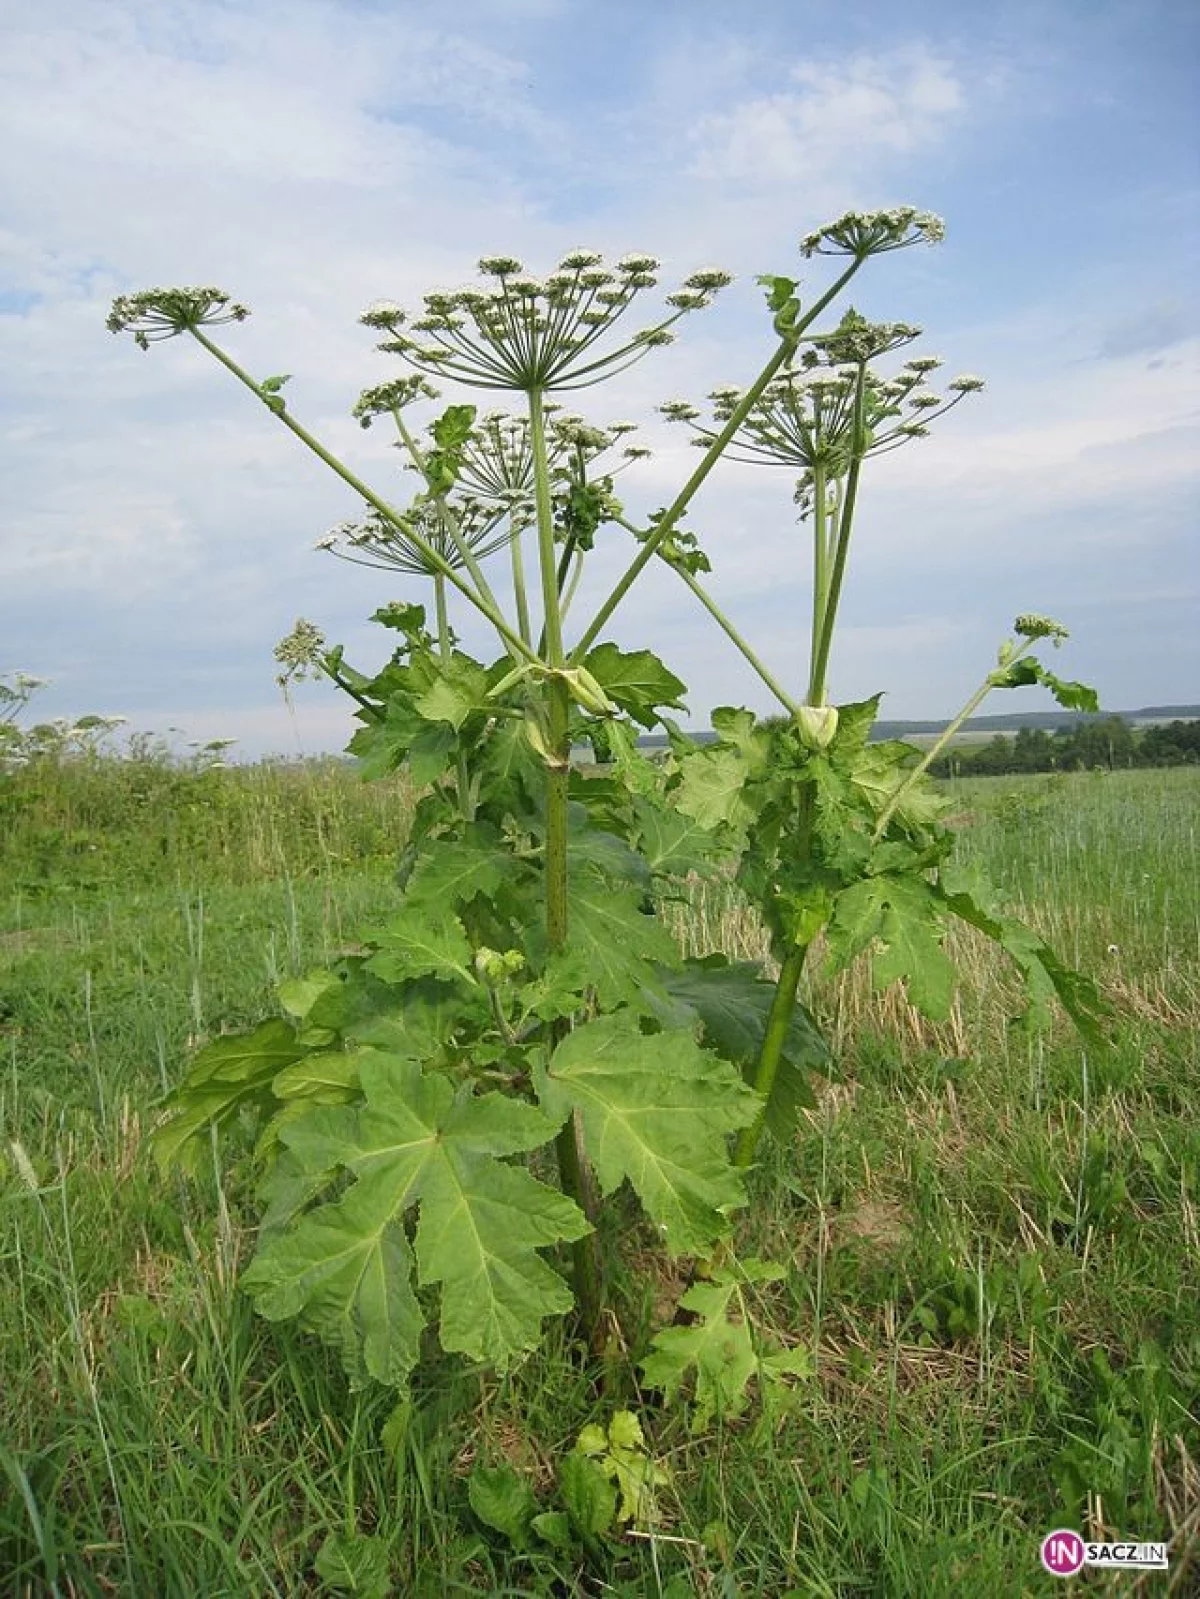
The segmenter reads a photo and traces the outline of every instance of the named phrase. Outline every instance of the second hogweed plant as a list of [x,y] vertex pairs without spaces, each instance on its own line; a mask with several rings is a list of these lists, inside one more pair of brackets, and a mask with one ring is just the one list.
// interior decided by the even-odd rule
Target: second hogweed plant
[[[484,258],[476,286],[428,295],[419,316],[382,301],[362,316],[401,371],[359,398],[359,421],[393,428],[417,492],[372,485],[316,438],[289,408],[282,377],[254,378],[216,333],[249,313],[218,289],[155,290],[118,299],[108,325],[142,344],[188,335],[347,485],[350,517],[320,545],[347,559],[404,575],[411,592],[374,612],[392,645],[381,669],[358,670],[307,621],[277,647],[283,681],[319,672],[350,696],[360,725],[349,747],[368,779],[405,768],[420,796],[400,864],[395,910],[336,965],[281,984],[280,1015],[208,1043],[192,1060],[153,1139],[160,1161],[195,1168],[215,1131],[250,1126],[261,1215],[256,1251],[242,1282],[264,1317],[294,1320],[336,1347],[353,1382],[405,1386],[433,1331],[443,1351],[500,1368],[541,1342],[548,1318],[574,1312],[583,1337],[597,1338],[618,1238],[602,1202],[627,1188],[667,1254],[696,1262],[685,1323],[660,1330],[642,1365],[648,1385],[695,1394],[697,1417],[739,1410],[755,1377],[764,1402],[806,1368],[803,1353],[753,1341],[745,1293],[783,1268],[736,1256],[733,1229],[765,1137],[788,1146],[831,1052],[798,987],[818,949],[824,973],[869,959],[877,987],[902,982],[912,1004],[933,1019],[946,1017],[956,982],[945,933],[958,918],[1006,949],[1026,984],[1025,1025],[1042,1025],[1055,998],[1089,1038],[1105,1025],[1098,992],[1002,908],[978,873],[955,865],[942,801],[924,775],[934,753],[869,738],[880,698],[833,706],[826,690],[866,463],[913,442],[982,383],[966,376],[932,391],[935,358],[906,354],[920,330],[831,309],[872,258],[942,238],[940,219],[908,207],[846,215],[802,240],[801,255],[834,259],[832,282],[804,301],[793,277],[761,277],[768,312],[758,374],[700,407],[676,400],[661,409],[693,429],[699,460],[668,505],[638,519],[616,494],[616,476],[643,456],[632,422],[585,420],[560,397],[598,386],[665,345],[731,281],[722,270],[698,271],[660,299],[658,260],[573,250],[540,279],[511,257]],[[794,663],[767,664],[711,592],[709,556],[683,522],[724,456],[785,467],[811,548],[807,678],[787,686]],[[686,687],[651,648],[625,649],[605,637],[610,620],[652,561],[667,564],[781,706],[770,720],[733,706],[713,711],[716,742],[698,746],[676,727]],[[690,872],[732,874],[769,929],[774,963],[683,956],[656,908]],[[1056,622],[1022,616],[963,717],[993,688],[1041,682],[1066,706],[1094,707],[1092,691],[1053,676],[1033,650],[1064,635]],[[601,541],[625,541],[629,562],[598,607],[580,618],[580,575]],[[468,655],[452,624],[469,609],[495,634],[495,659]],[[472,391],[507,394],[512,410],[478,410]],[[651,730],[667,735],[666,759],[650,759],[639,743]],[[429,414],[447,382],[455,403]]]

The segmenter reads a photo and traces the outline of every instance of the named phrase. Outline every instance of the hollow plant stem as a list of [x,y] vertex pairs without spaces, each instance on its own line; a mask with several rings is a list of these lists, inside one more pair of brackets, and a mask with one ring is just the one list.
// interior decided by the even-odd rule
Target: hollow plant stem
[[[561,673],[564,660],[544,414],[541,392],[534,390],[528,395],[533,459],[539,562],[544,612],[543,629],[546,664],[561,671],[547,675],[543,689],[546,718],[546,743],[549,754],[546,775],[545,913],[548,951],[552,954],[564,948],[568,934],[568,833],[570,750],[568,685]],[[573,1112],[555,1141],[562,1190],[578,1204],[595,1228],[598,1207],[578,1114]],[[575,1293],[582,1323],[590,1338],[598,1326],[602,1301],[601,1272],[595,1230],[571,1246]],[[551,1024],[550,1047],[552,1051],[570,1027],[566,1019]]]
[[829,288],[781,339],[779,347],[734,409],[725,425],[706,451],[700,462],[639,552],[596,613],[573,652],[573,663],[581,660],[606,623],[658,549],[675,528],[684,512],[771,381],[794,354],[801,336],[832,300],[837,296],[863,264],[865,256],[854,259]]
[[510,516],[510,535],[509,546],[512,578],[520,636],[526,644],[532,646],[532,635],[523,561],[523,530],[514,517]]
[[[742,1130],[735,1145],[734,1164],[743,1168],[752,1165],[765,1122],[766,1111],[775,1085],[810,943],[806,941],[790,948],[784,957],[776,984],[752,1085],[762,1101],[762,1110],[754,1122]],[[811,783],[802,789],[799,799],[794,852],[799,856],[808,855],[811,844],[815,795]]]
[[838,512],[836,546],[828,579],[819,634],[815,639],[808,698],[809,704],[824,705],[828,666],[848,554],[859,481],[865,452],[865,365],[858,368],[853,429],[853,454]]
[[[357,494],[395,526],[404,530],[427,558],[432,569],[441,572],[448,582],[485,616],[506,644],[521,658],[532,661],[537,658],[532,649],[511,629],[496,605],[464,580],[445,558],[404,521],[398,512],[331,452],[286,410],[269,405],[273,415],[282,423]],[[268,403],[258,384],[223,350],[197,328],[188,331],[207,351],[263,403]]]
[[[449,662],[452,650],[447,604],[445,581],[441,574],[434,574],[436,616],[440,659],[445,667]],[[466,823],[473,821],[473,810],[469,768],[465,750],[459,745],[456,752],[456,783],[460,813]]]
[[496,610],[500,609],[495,596],[468,541],[463,537],[457,516],[447,502],[444,495],[435,492],[429,482],[425,457],[414,437],[404,422],[400,410],[394,407],[392,414],[402,440],[416,468],[424,479],[439,509],[441,525],[454,544],[464,565],[482,597]]
[[[798,706],[770,671],[701,583],[685,568],[661,556],[665,564],[671,568],[715,621],[767,687],[789,713],[794,715]],[[616,521],[636,537],[641,537],[639,530],[619,516]]]
[[780,971],[768,1016],[767,1024],[752,1086],[762,1099],[762,1108],[754,1123],[742,1129],[735,1146],[734,1165],[744,1169],[753,1163],[765,1120],[766,1110],[775,1084],[809,946],[805,944],[793,947],[785,958]]
[[[969,718],[976,711],[996,685],[990,675],[984,681],[921,759],[909,772],[890,798],[877,820],[873,835],[873,843],[881,838],[888,823],[907,794]],[[1027,639],[1013,651],[1005,664],[1010,665],[1028,652],[1036,641]]]

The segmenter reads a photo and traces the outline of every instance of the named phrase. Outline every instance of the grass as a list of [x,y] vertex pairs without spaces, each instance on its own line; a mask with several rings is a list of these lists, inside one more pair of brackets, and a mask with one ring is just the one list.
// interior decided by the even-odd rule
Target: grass
[[[1194,1112],[1200,1049],[1200,877],[1195,864],[1200,775],[1177,770],[956,784],[961,845],[1069,958],[1098,973],[1121,1015],[1117,1048],[1087,1059],[1068,1030],[1029,1044],[1003,1024],[1015,992],[1002,966],[973,938],[958,941],[965,982],[950,1021],[935,1028],[856,972],[807,992],[836,1041],[841,1067],[791,1148],[768,1156],[738,1246],[788,1264],[787,1280],[760,1288],[757,1314],[785,1340],[811,1349],[814,1369],[784,1414],[690,1432],[688,1411],[639,1390],[635,1363],[680,1290],[677,1274],[618,1205],[608,1210],[634,1268],[613,1285],[617,1314],[603,1358],[585,1357],[561,1326],[544,1349],[501,1378],[434,1361],[403,1405],[381,1392],[350,1393],[334,1358],[300,1334],[256,1320],[235,1284],[253,1241],[242,1168],[223,1150],[200,1185],[160,1178],[141,1148],[157,1100],[198,1038],[266,1014],[275,977],[322,962],[393,902],[392,874],[412,799],[400,785],[362,787],[342,765],[185,773],[149,761],[24,772],[0,788],[0,1564],[5,1595],[289,1595],[340,1591],[320,1551],[332,1537],[371,1533],[386,1541],[395,1594],[1018,1595],[1073,1591],[1039,1572],[1037,1541],[1055,1525],[1172,1541],[1171,1572],[1142,1591],[1188,1593],[1200,1579],[1200,1134]],[[472,1464],[512,1463],[551,1504],[556,1467],[581,1427],[626,1405],[639,1412],[656,1458],[672,1467],[653,1535],[608,1542],[584,1563],[512,1551],[471,1515],[466,1488]],[[689,947],[761,954],[762,935],[726,885],[708,884],[669,910]]]

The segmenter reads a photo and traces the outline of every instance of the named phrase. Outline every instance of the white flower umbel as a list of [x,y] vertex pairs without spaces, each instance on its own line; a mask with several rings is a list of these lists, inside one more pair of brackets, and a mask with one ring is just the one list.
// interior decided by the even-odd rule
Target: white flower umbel
[[615,329],[639,295],[657,284],[658,260],[645,254],[626,255],[609,269],[597,252],[579,248],[568,252],[543,280],[529,275],[518,258],[500,255],[483,258],[478,265],[484,285],[426,294],[424,315],[411,323],[393,302],[377,302],[362,315],[362,323],[389,334],[379,348],[399,356],[420,372],[448,377],[480,388],[544,393],[585,387],[622,370],[672,338],[671,326],[681,316],[705,307],[732,278],[716,267],[693,274],[678,291],[667,297],[668,313],[629,337]]
[[[402,527],[372,511],[359,523],[342,523],[315,545],[355,564],[437,578],[443,575],[429,554],[430,549],[455,571],[467,567],[463,543],[477,561],[507,545],[512,527],[502,521],[502,511],[471,498],[458,496],[444,507],[435,500],[421,500],[409,509]],[[450,534],[447,517],[454,516],[458,541]]]
[[228,294],[214,287],[152,289],[115,298],[106,326],[113,333],[132,332],[135,342],[145,350],[151,342],[164,340],[201,327],[244,321],[250,314],[247,307],[232,300]]
[[806,258],[817,254],[848,256],[863,260],[870,256],[921,243],[938,243],[945,237],[945,224],[938,215],[909,206],[864,212],[848,211],[835,221],[821,227],[803,238],[799,247]]

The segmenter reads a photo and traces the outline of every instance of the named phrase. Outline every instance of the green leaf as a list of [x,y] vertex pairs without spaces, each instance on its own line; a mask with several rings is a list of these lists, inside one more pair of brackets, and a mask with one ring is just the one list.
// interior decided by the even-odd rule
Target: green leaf
[[272,1091],[279,1100],[288,1101],[298,1099],[320,1104],[343,1104],[356,1097],[359,1087],[357,1055],[342,1051],[316,1051],[280,1072],[273,1078]]
[[575,1449],[564,1456],[559,1469],[559,1490],[570,1521],[582,1539],[589,1542],[609,1531],[616,1519],[617,1491],[598,1462]]
[[575,1544],[569,1516],[565,1511],[542,1512],[532,1518],[531,1527],[538,1537],[560,1553],[568,1553]]
[[557,1046],[547,1068],[536,1068],[538,1096],[550,1115],[561,1121],[572,1109],[580,1113],[588,1147],[602,1190],[608,1195],[628,1179],[673,1254],[704,1252],[730,1230],[725,1212],[744,1204],[743,1175],[730,1164],[726,1136],[756,1119],[761,1104],[733,1067],[700,1048],[686,1031],[642,1034],[635,1015],[627,1011],[600,1017],[575,1030]]
[[881,989],[903,978],[910,1002],[933,1020],[944,1020],[949,1012],[955,984],[955,968],[942,947],[944,932],[940,900],[925,879],[878,876],[853,884],[838,895],[828,933],[828,970],[842,970],[877,937],[884,947],[872,957],[874,987]]
[[759,725],[753,713],[743,708],[718,707],[713,710],[711,717],[712,726],[721,736],[723,742],[734,747],[746,763],[748,775],[759,776],[771,760],[771,730]]
[[337,1533],[328,1535],[313,1564],[316,1574],[335,1591],[359,1596],[363,1599],[386,1599],[391,1592],[389,1546],[386,1538],[353,1533]]
[[474,979],[470,969],[474,954],[457,917],[443,914],[439,916],[420,905],[405,906],[371,937],[378,950],[367,962],[367,969],[388,981],[395,982],[430,974],[444,978],[454,973],[473,985]]
[[303,1021],[307,1018],[311,1009],[325,993],[340,989],[342,983],[335,973],[327,969],[313,969],[303,978],[286,979],[278,984],[276,990],[277,996],[283,1009],[298,1020]]
[[852,768],[856,757],[865,749],[871,730],[878,715],[882,694],[877,694],[862,702],[851,702],[838,706],[838,725],[830,750],[832,758],[837,762]]
[[757,1376],[763,1389],[784,1383],[786,1379],[811,1375],[811,1361],[805,1351],[784,1351],[756,1334],[742,1291],[745,1281],[779,1280],[785,1275],[784,1268],[749,1259],[735,1268],[715,1267],[711,1280],[695,1283],[683,1296],[680,1304],[698,1318],[693,1325],[664,1328],[654,1337],[651,1353],[640,1364],[646,1382],[674,1401],[690,1371],[694,1371],[694,1411],[690,1428],[695,1433],[703,1430],[715,1415],[727,1419],[740,1414],[746,1408],[748,1384]]
[[169,1119],[151,1134],[150,1146],[160,1167],[165,1170],[173,1163],[194,1174],[208,1149],[208,1128],[223,1125],[239,1110],[250,1107],[260,1108],[272,1104],[272,1083],[278,1072],[307,1055],[307,1047],[298,1042],[293,1027],[281,1018],[262,1023],[250,1032],[217,1038],[193,1058],[183,1083],[164,1101]]
[[490,713],[494,708],[489,700],[489,677],[485,667],[456,651],[448,661],[439,662],[439,674],[426,689],[414,698],[413,705],[418,714],[427,721],[448,723],[457,731],[474,712]]
[[[874,813],[881,812],[908,774],[908,769],[921,754],[912,746],[900,741],[883,741],[863,748],[849,769],[851,782],[869,801]],[[923,775],[905,794],[895,814],[902,820],[919,827],[929,826],[949,809],[951,802],[933,787],[929,779]]]
[[977,868],[946,865],[939,874],[938,890],[947,908],[1005,949],[1021,972],[1026,985],[1027,1009],[1022,1019],[1028,1027],[1047,1027],[1051,1018],[1050,1000],[1057,998],[1081,1034],[1090,1043],[1099,1048],[1107,1042],[1112,1010],[1092,980],[1064,965],[1040,936],[1017,920],[1003,915],[996,907],[993,892]]
[[407,749],[407,762],[409,774],[416,787],[423,788],[437,781],[449,767],[457,742],[454,728],[444,723],[433,722],[424,726],[412,737]]
[[753,811],[742,795],[749,773],[746,763],[738,750],[727,745],[711,745],[689,752],[682,765],[679,783],[672,796],[677,809],[704,828],[715,829],[723,823],[741,830],[753,820]]
[[[716,954],[685,961],[680,971],[661,971],[656,974],[671,1003],[671,1008],[653,1009],[665,1025],[680,1027],[699,1020],[704,1044],[741,1069],[747,1082],[752,1082],[775,993],[775,985],[764,978],[756,962],[730,963],[724,955]],[[794,1132],[800,1108],[811,1108],[815,1101],[808,1079],[809,1070],[827,1072],[831,1062],[829,1047],[808,1011],[797,1001],[789,1021],[782,1054],[765,1116],[772,1135],[783,1142]]]
[[595,873],[579,871],[568,881],[568,911],[569,945],[565,955],[580,978],[580,987],[592,986],[603,1004],[641,1003],[647,978],[646,963],[676,965],[680,957],[674,937],[656,916],[642,911],[643,895],[638,889],[616,885]]
[[639,849],[653,875],[681,877],[689,873],[708,874],[714,869],[715,860],[721,853],[711,832],[693,818],[663,804],[639,795],[633,800],[633,813],[638,832]]
[[643,726],[650,728],[660,723],[659,708],[685,709],[682,698],[687,686],[666,668],[651,651],[622,652],[614,643],[603,643],[588,653],[583,663],[611,700]]
[[405,905],[420,906],[428,911],[460,906],[480,894],[490,898],[496,894],[507,876],[512,874],[514,864],[510,853],[473,842],[441,840],[430,840],[424,846],[421,857],[405,890]]
[[1095,690],[1085,684],[1060,679],[1032,656],[1026,656],[997,668],[988,677],[988,684],[994,688],[1014,688],[1039,684],[1049,689],[1056,701],[1065,708],[1092,713],[1099,713],[1099,701]]
[[263,1243],[242,1282],[271,1321],[293,1316],[340,1350],[350,1378],[402,1385],[418,1354],[421,1315],[410,1281],[412,1258],[404,1228],[405,1211],[419,1205],[414,1251],[421,1285],[441,1285],[441,1347],[502,1366],[517,1352],[537,1346],[544,1316],[567,1311],[572,1301],[565,1283],[536,1253],[541,1247],[582,1237],[590,1227],[573,1202],[502,1158],[539,1147],[552,1137],[557,1126],[534,1107],[496,1093],[456,1095],[445,1077],[423,1073],[415,1062],[368,1050],[359,1064],[365,1103],[361,1108],[319,1108],[283,1130],[280,1137],[307,1171],[343,1168],[358,1179],[341,1200],[317,1207]]
[[538,1503],[528,1482],[507,1464],[489,1468],[477,1462],[468,1481],[468,1497],[473,1512],[488,1527],[504,1535],[518,1552],[527,1549]]

